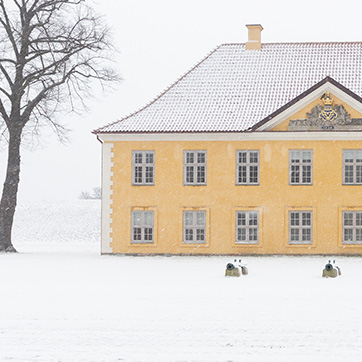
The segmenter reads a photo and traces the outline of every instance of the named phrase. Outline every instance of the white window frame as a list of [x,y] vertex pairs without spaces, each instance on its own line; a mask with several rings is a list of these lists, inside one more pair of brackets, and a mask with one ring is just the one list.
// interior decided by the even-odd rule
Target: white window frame
[[[360,153],[362,154],[362,149],[346,149],[344,150],[343,151],[343,185],[362,185],[362,160],[359,155],[357,159],[357,154]],[[352,180],[348,179],[349,180],[346,179],[347,175],[346,169],[347,167],[351,168],[352,176]],[[352,157],[352,161],[346,161],[346,157],[347,153],[353,153]]]
[[207,238],[206,232],[207,212],[204,210],[183,210],[183,244],[206,244],[206,236]]
[[[288,241],[289,245],[313,245],[313,210],[290,210],[288,213],[288,218],[289,232]],[[304,214],[309,215],[310,224],[304,224],[303,221]],[[303,240],[304,236],[304,230],[309,230],[310,240]],[[294,235],[298,235],[298,240],[292,240]],[[298,224],[292,221],[293,215],[296,222],[298,219]],[[294,216],[298,215],[298,217]]]
[[[355,211],[347,210],[342,212],[342,243],[345,245],[362,245],[362,210]],[[347,230],[352,237],[352,241],[350,238],[347,241],[346,239]],[[348,224],[346,218],[348,213],[350,217]]]
[[[150,150],[145,151],[132,151],[132,185],[151,186],[155,184],[155,151],[148,151]],[[140,168],[141,174],[141,180],[138,179],[137,172],[136,168]],[[138,155],[141,155],[142,161],[136,163]],[[152,157],[152,162],[148,162],[147,158],[151,155]],[[152,176],[150,180],[148,172],[150,172]],[[151,172],[148,168],[152,168]]]
[[[294,149],[289,151],[289,185],[313,185],[313,150],[302,150]],[[310,180],[306,180],[308,174],[308,170],[303,169],[306,167],[310,167]],[[308,153],[310,153],[310,159],[304,159],[304,156]],[[298,154],[298,158],[296,160],[293,156],[293,154]],[[298,175],[298,180],[295,180],[296,177],[295,172]]]
[[[154,210],[131,210],[131,244],[150,244],[154,243]],[[135,237],[136,228],[138,229],[140,237]],[[139,218],[136,217],[137,212],[139,214]],[[152,234],[150,238],[150,230]]]
[[[259,185],[260,165],[260,154],[259,150],[236,150],[236,185]],[[257,162],[252,162],[251,154],[257,154]],[[252,169],[256,166],[257,174],[256,180],[252,173]],[[242,153],[246,154],[245,161],[241,161],[240,158]],[[245,178],[240,176],[244,169],[245,171]]]
[[[184,185],[191,185],[195,186],[202,185],[207,185],[207,150],[184,150]],[[202,169],[204,172],[204,177],[202,181],[198,181],[198,174]],[[204,158],[204,162],[199,162],[198,158],[198,154],[203,154]],[[188,155],[192,155],[193,162],[190,162]],[[189,181],[189,175],[193,176],[192,177],[193,181]]]
[[[235,215],[235,244],[259,244],[259,210],[236,210]],[[240,236],[243,232],[245,236],[245,240],[240,240],[239,236]],[[242,216],[245,215],[245,224],[241,221],[243,221]],[[254,231],[256,228],[256,240],[255,238]],[[256,224],[252,222],[256,219]],[[256,216],[256,218],[253,217]]]

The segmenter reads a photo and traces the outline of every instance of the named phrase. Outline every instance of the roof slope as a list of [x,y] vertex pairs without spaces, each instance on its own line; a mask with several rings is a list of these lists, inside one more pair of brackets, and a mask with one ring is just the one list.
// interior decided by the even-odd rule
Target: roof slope
[[340,43],[279,43],[263,44],[261,50],[245,50],[245,44],[226,44],[220,46],[155,100],[139,111],[116,122],[95,131],[95,133],[129,133],[164,132],[241,132],[249,129],[325,78],[330,77],[358,95],[362,97],[362,42],[344,42]]

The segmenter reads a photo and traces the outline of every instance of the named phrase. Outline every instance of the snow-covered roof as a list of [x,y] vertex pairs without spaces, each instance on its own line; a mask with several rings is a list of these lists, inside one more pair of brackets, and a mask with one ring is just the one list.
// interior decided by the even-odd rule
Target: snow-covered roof
[[249,129],[325,78],[330,77],[357,95],[362,97],[362,42],[326,42],[324,43],[276,43],[262,44],[261,50],[245,50],[245,44],[225,44],[218,47],[190,71],[182,77],[157,98],[140,110],[118,121],[94,131],[96,133],[200,132],[241,132]]

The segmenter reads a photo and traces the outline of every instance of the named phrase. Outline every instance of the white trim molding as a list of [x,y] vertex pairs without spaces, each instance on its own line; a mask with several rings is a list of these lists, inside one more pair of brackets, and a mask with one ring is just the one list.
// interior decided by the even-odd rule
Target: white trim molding
[[111,244],[113,240],[111,235],[113,231],[112,228],[113,218],[112,220],[113,208],[112,206],[113,202],[112,198],[113,192],[112,188],[113,184],[112,177],[113,179],[113,173],[112,169],[114,165],[113,160],[114,155],[113,150],[114,144],[106,142],[102,144],[102,219],[101,254],[112,254],[113,250]]
[[362,141],[362,131],[266,131],[264,132],[258,131],[253,132],[227,133],[141,133],[126,133],[98,134],[99,138],[105,142],[119,142],[140,141],[144,142],[149,141],[231,141],[297,141],[337,140],[344,141],[355,140]]

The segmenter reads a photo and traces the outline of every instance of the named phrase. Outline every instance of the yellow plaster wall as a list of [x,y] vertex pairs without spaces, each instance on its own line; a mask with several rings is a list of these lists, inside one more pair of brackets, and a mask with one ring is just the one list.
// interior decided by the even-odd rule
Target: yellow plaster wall
[[[362,246],[341,246],[341,210],[352,208],[362,209],[362,186],[342,186],[342,149],[351,149],[362,148],[360,141],[255,141],[241,142],[235,141],[185,142],[157,141],[159,142],[114,142],[113,192],[112,237],[113,253],[192,253],[228,254],[241,253],[263,254],[362,253]],[[313,246],[288,246],[287,213],[292,208],[313,210]],[[207,211],[208,228],[206,245],[182,245],[182,211],[191,208],[199,208]],[[235,186],[236,150],[255,149],[260,150],[260,186]],[[313,149],[313,186],[289,186],[289,149]],[[235,245],[235,210],[248,210],[257,208],[260,213],[260,245]],[[155,211],[155,234],[157,239],[153,245],[131,245],[131,212],[133,208],[147,208]],[[207,186],[183,186],[183,150],[207,150]],[[155,150],[155,186],[132,186],[132,154],[133,150]]]
[[[306,114],[311,112],[312,109],[319,104],[323,107],[324,104],[320,98],[317,98],[307,106],[297,112],[287,119],[271,129],[271,131],[287,131],[290,120],[305,119],[307,118]],[[343,105],[348,113],[351,115],[351,118],[362,118],[362,113],[361,113],[357,111],[349,105],[341,100],[341,99],[335,96],[331,93],[331,97],[334,99],[333,105]]]

